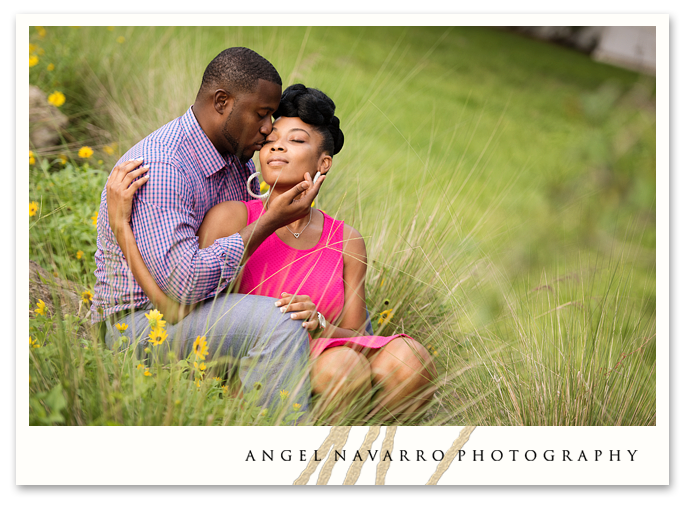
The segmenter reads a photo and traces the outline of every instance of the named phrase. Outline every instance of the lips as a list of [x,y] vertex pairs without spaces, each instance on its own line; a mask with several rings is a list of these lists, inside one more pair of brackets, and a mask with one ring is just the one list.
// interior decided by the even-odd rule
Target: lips
[[287,164],[289,162],[284,158],[276,157],[272,157],[267,160],[267,164],[271,166],[274,165],[274,166],[279,165]]

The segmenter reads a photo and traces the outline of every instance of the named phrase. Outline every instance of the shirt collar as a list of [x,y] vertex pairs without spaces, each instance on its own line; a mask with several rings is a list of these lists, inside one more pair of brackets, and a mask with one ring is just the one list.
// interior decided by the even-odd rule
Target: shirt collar
[[181,123],[187,134],[195,147],[195,151],[200,162],[200,171],[204,177],[208,177],[227,166],[231,167],[233,166],[240,167],[241,165],[236,156],[231,154],[221,155],[214,146],[199,124],[190,105],[190,107],[181,118]]

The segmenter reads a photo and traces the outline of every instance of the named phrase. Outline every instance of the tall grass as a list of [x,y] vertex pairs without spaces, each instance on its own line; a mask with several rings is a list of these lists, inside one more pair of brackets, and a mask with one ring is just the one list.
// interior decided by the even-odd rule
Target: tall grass
[[[75,142],[66,141],[61,150],[72,156],[80,144],[91,144],[98,152],[87,164],[72,161],[66,170],[53,163],[57,150],[40,151],[31,175],[30,200],[44,199],[43,216],[30,230],[31,259],[86,288],[91,286],[95,235],[88,227],[108,170],[121,152],[158,127],[183,113],[193,100],[205,65],[223,48],[234,45],[251,46],[275,64],[287,85],[298,81],[321,89],[334,98],[347,139],[319,198],[319,207],[361,231],[368,249],[367,301],[378,334],[408,333],[430,348],[440,375],[437,394],[421,424],[655,425],[655,126],[652,106],[654,83],[625,71],[592,62],[583,55],[495,30],[476,28],[258,27],[52,28],[40,43],[61,62],[51,76],[40,64],[31,70],[32,82],[47,87],[64,86]],[[105,351],[93,336],[76,345],[72,330],[61,330],[56,306],[43,332],[32,328],[46,345],[32,350],[32,357],[50,356],[48,362],[32,358],[32,423],[215,424],[296,423],[289,410],[277,417],[260,417],[261,408],[224,393],[223,384],[208,377],[198,389],[189,363],[175,362],[146,377],[131,357]],[[393,318],[378,325],[377,314],[391,308]],[[111,156],[99,149],[116,141],[119,151]],[[82,263],[75,261],[76,248],[88,253]]]

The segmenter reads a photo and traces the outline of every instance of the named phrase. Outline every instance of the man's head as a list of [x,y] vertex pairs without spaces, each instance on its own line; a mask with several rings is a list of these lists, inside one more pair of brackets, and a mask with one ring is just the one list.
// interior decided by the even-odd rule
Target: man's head
[[194,107],[195,114],[205,132],[219,152],[229,152],[236,155],[244,163],[252,157],[271,130],[271,115],[278,107],[281,95],[281,78],[271,63],[255,52],[247,48],[235,47],[224,50],[212,60],[206,68]]

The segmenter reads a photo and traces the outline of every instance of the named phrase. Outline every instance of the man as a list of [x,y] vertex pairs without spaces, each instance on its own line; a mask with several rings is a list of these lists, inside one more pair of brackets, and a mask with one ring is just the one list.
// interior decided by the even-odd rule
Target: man
[[[291,390],[292,400],[307,408],[310,386],[305,374],[309,350],[307,334],[300,323],[279,312],[272,298],[224,293],[238,272],[243,257],[251,254],[259,244],[276,230],[306,214],[319,189],[319,183],[309,188],[303,199],[293,201],[308,185],[303,183],[272,207],[258,226],[218,240],[210,247],[200,250],[196,233],[207,211],[220,202],[231,200],[250,200],[245,181],[256,170],[251,159],[272,129],[271,115],[278,107],[281,95],[281,78],[270,62],[248,48],[230,48],[222,52],[207,66],[194,104],[185,114],[149,135],[126,153],[117,164],[140,157],[148,168],[149,181],[135,193],[131,217],[133,233],[144,261],[159,286],[169,297],[182,304],[198,304],[190,314],[177,324],[175,315],[163,315],[170,322],[166,328],[172,348],[180,355],[187,356],[197,336],[206,336],[211,357],[233,357],[239,366],[239,376],[246,392],[259,381],[263,386],[262,402],[274,403],[281,389]],[[140,355],[146,345],[150,328],[145,314],[154,307],[135,281],[110,227],[104,187],[97,222],[96,283],[92,309],[94,322],[100,322],[107,344],[116,349],[122,336],[115,324],[128,324],[126,336],[130,342],[138,342]],[[254,193],[260,192],[255,178]]]

